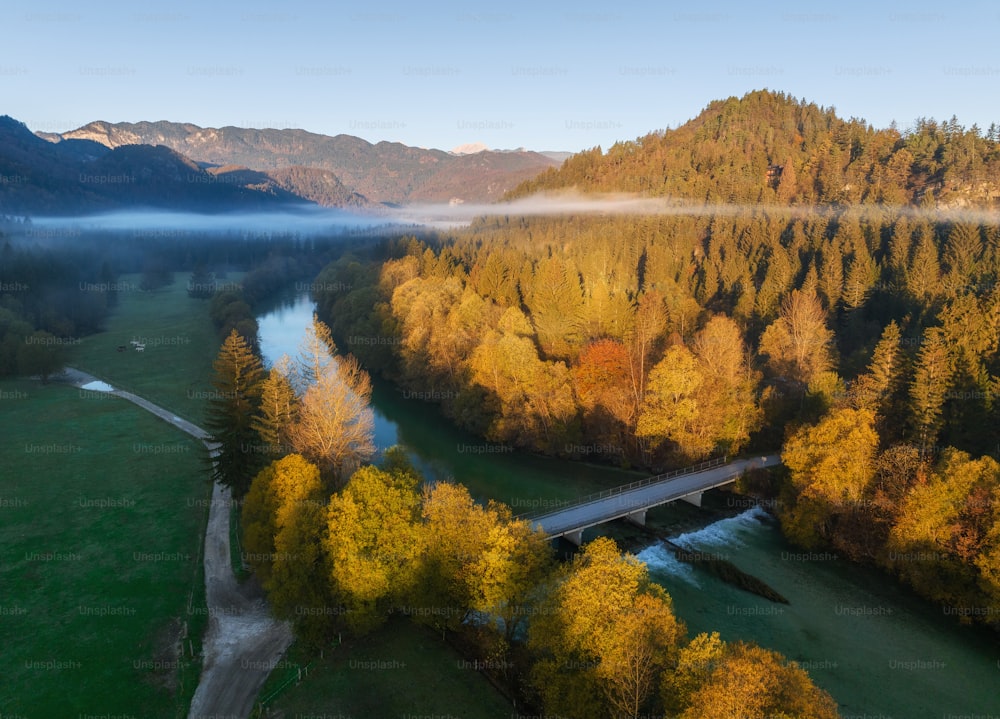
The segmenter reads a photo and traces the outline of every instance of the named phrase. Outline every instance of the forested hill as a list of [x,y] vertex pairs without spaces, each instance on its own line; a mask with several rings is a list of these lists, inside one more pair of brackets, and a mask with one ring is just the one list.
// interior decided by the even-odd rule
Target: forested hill
[[573,188],[587,192],[630,192],[659,197],[667,196],[716,203],[860,204],[865,203],[959,207],[993,207],[1000,204],[1000,129],[994,124],[985,132],[977,127],[963,128],[954,117],[946,122],[920,119],[908,130],[876,129],[859,119],[842,120],[832,108],[824,108],[784,94],[764,90],[710,103],[696,118],[673,130],[657,131],[633,141],[617,143],[604,153],[599,147],[570,157],[561,168],[549,170],[515,188],[508,197],[520,197],[538,192]]
[[[714,104],[682,128],[568,159],[563,169],[521,186],[518,193],[565,189],[685,198],[698,208],[671,214],[485,215],[462,229],[385,248],[370,267],[347,257],[325,269],[316,284],[318,313],[361,361],[419,396],[439,398],[443,411],[466,429],[503,445],[659,472],[716,456],[781,447],[786,473],[748,487],[772,502],[786,536],[808,550],[823,548],[888,569],[955,616],[1000,626],[1000,230],[990,177],[998,179],[995,134],[923,121],[909,134],[877,130],[781,95],[762,92]],[[978,207],[976,211],[937,211],[942,205]]]

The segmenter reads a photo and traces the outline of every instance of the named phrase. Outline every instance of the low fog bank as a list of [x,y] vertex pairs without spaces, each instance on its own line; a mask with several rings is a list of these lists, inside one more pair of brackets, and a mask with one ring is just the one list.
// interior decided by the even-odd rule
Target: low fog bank
[[36,235],[86,233],[103,231],[119,233],[169,233],[173,235],[247,233],[252,235],[269,234],[294,234],[308,236],[322,235],[367,234],[376,230],[397,231],[401,229],[392,224],[398,221],[386,214],[359,214],[330,208],[305,207],[291,211],[223,213],[204,214],[185,211],[151,210],[127,210],[76,217],[32,217],[31,223]]
[[521,216],[600,215],[667,216],[732,216],[758,213],[802,217],[847,212],[864,216],[893,216],[900,215],[937,222],[963,222],[979,224],[997,224],[1000,220],[1000,210],[965,208],[920,208],[904,206],[858,205],[853,206],[807,205],[793,206],[742,204],[711,204],[671,198],[654,198],[625,194],[587,194],[567,192],[535,195],[511,201],[488,204],[469,203],[410,205],[397,209],[390,214],[401,222],[440,227],[454,227],[468,224],[478,217],[502,215]]
[[483,203],[416,204],[380,209],[375,213],[366,214],[331,208],[305,207],[291,211],[205,214],[159,210],[130,210],[78,217],[33,217],[27,235],[39,238],[76,235],[103,231],[138,235],[155,234],[178,236],[198,234],[240,234],[250,236],[289,234],[303,236],[381,236],[402,234],[416,227],[445,229],[466,226],[483,216],[566,216],[570,215],[697,216],[729,216],[764,213],[780,216],[803,217],[847,212],[861,216],[904,216],[936,222],[961,222],[992,225],[1000,222],[1000,210],[967,208],[920,208],[901,206],[858,205],[854,206],[795,206],[699,203],[668,198],[653,198],[622,194],[589,195],[568,192],[555,194],[542,194],[507,202]]

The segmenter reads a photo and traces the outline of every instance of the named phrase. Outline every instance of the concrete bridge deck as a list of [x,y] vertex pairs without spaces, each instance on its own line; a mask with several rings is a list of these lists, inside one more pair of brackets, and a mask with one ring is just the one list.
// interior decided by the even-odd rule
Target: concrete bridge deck
[[681,499],[700,506],[701,496],[704,491],[733,482],[748,470],[776,466],[782,462],[776,453],[761,456],[727,462],[725,458],[720,458],[678,471],[652,477],[580,499],[563,508],[529,519],[533,525],[540,527],[551,538],[563,537],[576,544],[581,544],[584,529],[617,519],[624,518],[644,526],[646,511],[651,508]]

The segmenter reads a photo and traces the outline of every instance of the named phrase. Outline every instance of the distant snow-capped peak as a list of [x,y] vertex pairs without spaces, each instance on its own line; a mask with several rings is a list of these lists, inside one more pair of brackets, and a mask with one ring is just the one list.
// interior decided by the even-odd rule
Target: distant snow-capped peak
[[488,146],[480,142],[468,143],[457,146],[451,150],[451,154],[460,155],[474,154],[491,150]]

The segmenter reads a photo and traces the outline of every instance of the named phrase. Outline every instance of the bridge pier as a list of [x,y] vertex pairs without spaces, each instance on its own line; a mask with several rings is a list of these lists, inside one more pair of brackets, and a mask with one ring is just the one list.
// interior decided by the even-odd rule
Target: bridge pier
[[582,538],[583,530],[581,529],[564,534],[563,537],[568,541],[572,543],[578,547],[582,545]]
[[647,511],[645,508],[625,516],[626,520],[638,526],[643,527],[646,525],[646,515]]
[[702,500],[703,492],[699,491],[682,497],[680,499],[693,505],[700,508],[702,505]]

